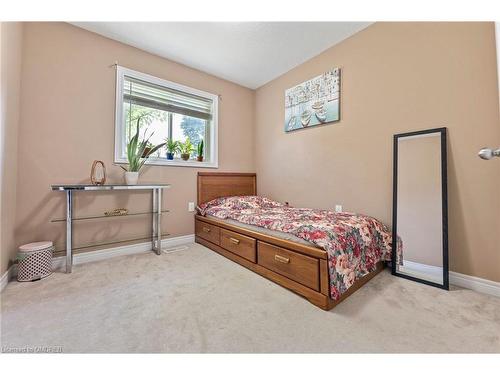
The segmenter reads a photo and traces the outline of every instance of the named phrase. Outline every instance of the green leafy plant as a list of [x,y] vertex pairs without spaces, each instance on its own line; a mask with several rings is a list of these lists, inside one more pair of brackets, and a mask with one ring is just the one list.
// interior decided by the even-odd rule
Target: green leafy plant
[[197,149],[197,151],[198,157],[202,157],[203,156],[204,148],[204,142],[202,138],[198,144]]
[[184,143],[180,143],[179,148],[180,148],[181,158],[186,161],[188,160],[191,154],[195,149],[194,145],[193,145],[188,137]]
[[183,154],[190,154],[195,150],[194,146],[191,142],[189,138],[187,138],[185,142],[179,144],[180,153]]
[[180,151],[180,143],[179,141],[175,141],[171,139],[167,138],[166,141],[166,147],[168,152],[174,154]]
[[142,167],[147,160],[152,154],[165,145],[164,143],[151,147],[152,145],[149,140],[153,134],[141,141],[139,141],[140,126],[140,122],[141,118],[138,118],[136,124],[136,132],[127,145],[127,149],[128,169],[122,166],[119,166],[123,169],[128,172],[139,172]]

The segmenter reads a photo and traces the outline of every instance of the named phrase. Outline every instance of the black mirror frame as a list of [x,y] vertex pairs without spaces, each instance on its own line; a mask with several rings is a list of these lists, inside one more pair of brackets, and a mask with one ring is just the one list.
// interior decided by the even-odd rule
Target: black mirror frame
[[[447,127],[430,129],[405,133],[395,134],[393,144],[393,203],[392,226],[392,242],[391,269],[393,275],[432,286],[443,289],[449,290],[449,267],[448,244],[448,210],[447,187]],[[433,282],[397,272],[396,264],[397,232],[397,189],[398,167],[398,139],[410,136],[424,135],[432,133],[440,133],[441,137],[441,165],[442,199],[442,239],[443,261],[443,284]]]

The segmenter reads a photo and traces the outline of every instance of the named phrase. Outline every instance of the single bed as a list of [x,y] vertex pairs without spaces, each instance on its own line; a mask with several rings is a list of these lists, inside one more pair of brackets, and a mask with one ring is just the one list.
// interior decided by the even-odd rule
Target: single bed
[[[384,261],[378,261],[373,266],[371,271],[353,282],[341,295],[331,295],[331,275],[335,276],[331,259],[329,265],[328,252],[322,248],[293,234],[252,225],[228,218],[223,219],[205,214],[198,213],[195,217],[195,241],[247,268],[300,295],[322,309],[329,310],[349,296],[381,271],[384,266]],[[198,172],[197,197],[199,206],[218,198],[242,196],[257,196],[256,174],[250,173],[228,173]]]

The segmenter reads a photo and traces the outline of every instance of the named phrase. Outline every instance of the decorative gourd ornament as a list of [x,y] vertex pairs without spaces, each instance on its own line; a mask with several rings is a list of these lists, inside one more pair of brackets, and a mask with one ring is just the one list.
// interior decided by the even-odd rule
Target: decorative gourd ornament
[[95,160],[92,165],[91,174],[90,178],[93,185],[104,185],[106,181],[106,170],[105,166],[103,162],[99,160]]

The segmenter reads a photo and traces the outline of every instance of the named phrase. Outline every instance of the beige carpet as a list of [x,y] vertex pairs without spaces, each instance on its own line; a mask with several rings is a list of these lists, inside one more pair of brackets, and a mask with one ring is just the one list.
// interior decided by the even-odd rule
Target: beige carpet
[[1,344],[3,352],[12,348],[61,347],[63,352],[376,352],[500,352],[500,299],[466,290],[444,291],[391,276],[389,272],[383,272],[330,312],[320,310],[303,299],[199,245],[192,245],[188,250],[159,256],[152,253],[118,258],[76,266],[72,274],[57,273],[42,281],[31,283],[11,282],[1,295]]

